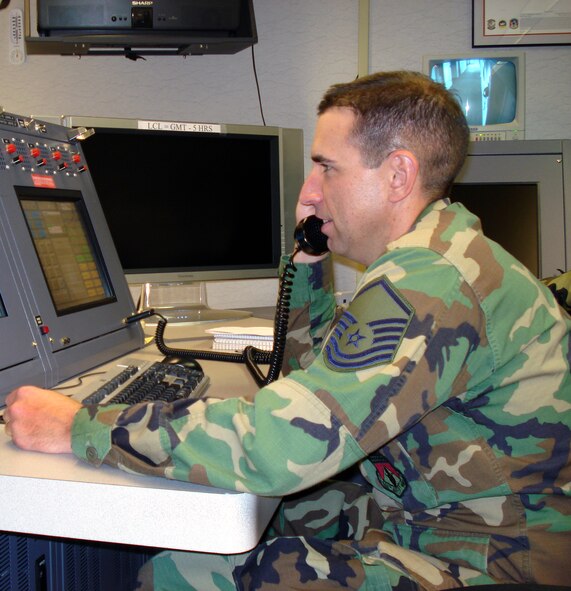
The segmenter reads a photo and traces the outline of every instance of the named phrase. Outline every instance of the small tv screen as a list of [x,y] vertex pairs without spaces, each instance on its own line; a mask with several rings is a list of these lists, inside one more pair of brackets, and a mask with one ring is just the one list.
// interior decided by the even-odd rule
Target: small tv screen
[[455,96],[462,107],[469,126],[487,126],[512,123],[517,120],[518,94],[518,70],[517,58],[491,56],[489,57],[440,58],[432,58],[428,60],[428,74],[433,80],[442,84]]

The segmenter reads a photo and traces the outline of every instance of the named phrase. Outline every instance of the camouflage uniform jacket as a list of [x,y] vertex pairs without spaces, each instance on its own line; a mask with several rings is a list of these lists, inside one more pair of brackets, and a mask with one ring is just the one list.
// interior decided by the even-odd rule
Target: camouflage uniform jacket
[[570,452],[571,410],[571,322],[547,289],[500,247],[484,238],[477,219],[460,206],[441,200],[426,209],[410,232],[395,241],[367,271],[350,306],[335,325],[330,264],[299,265],[294,281],[288,349],[287,376],[260,390],[252,402],[240,398],[125,407],[87,407],[78,413],[72,431],[72,447],[78,456],[98,466],[103,460],[122,469],[268,495],[281,495],[309,487],[360,461],[386,517],[384,528],[398,546],[415,550],[447,570],[487,573],[496,580],[563,583],[571,544],[571,475]]

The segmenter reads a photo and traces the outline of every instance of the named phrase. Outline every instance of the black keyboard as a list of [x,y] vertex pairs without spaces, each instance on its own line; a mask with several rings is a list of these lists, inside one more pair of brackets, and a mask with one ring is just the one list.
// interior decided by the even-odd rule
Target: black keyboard
[[139,367],[132,364],[82,400],[82,404],[123,404],[132,405],[142,402],[151,402],[155,401],[172,402],[183,399],[198,398],[204,393],[208,385],[209,380],[196,360],[167,358],[163,361],[154,363],[149,367],[141,371]]

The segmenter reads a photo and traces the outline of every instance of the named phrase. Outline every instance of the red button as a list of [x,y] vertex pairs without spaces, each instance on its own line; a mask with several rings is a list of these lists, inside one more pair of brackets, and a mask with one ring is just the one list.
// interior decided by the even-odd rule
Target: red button
[[10,143],[6,145],[6,150],[8,154],[12,154],[16,152],[17,150],[16,144]]

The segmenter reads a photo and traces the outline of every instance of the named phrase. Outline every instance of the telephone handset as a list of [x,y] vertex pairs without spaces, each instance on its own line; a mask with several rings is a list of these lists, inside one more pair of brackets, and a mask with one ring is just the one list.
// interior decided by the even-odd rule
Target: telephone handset
[[307,254],[316,256],[328,252],[327,241],[327,236],[320,231],[323,224],[323,220],[313,215],[305,218],[299,222],[294,231],[294,238],[299,248]]
[[[294,231],[294,238],[296,242],[296,249],[290,257],[283,270],[279,283],[279,291],[274,322],[274,340],[272,352],[263,351],[250,346],[241,353],[230,353],[194,350],[176,349],[167,346],[164,341],[164,333],[167,322],[165,318],[151,310],[146,311],[133,317],[133,322],[154,314],[159,316],[155,337],[155,343],[160,352],[167,356],[186,358],[245,363],[259,387],[269,384],[278,378],[282,367],[289,316],[289,307],[292,279],[296,269],[293,259],[294,255],[301,250],[310,255],[317,256],[328,252],[327,243],[327,237],[320,230],[324,221],[314,216],[309,216],[299,222]],[[264,376],[257,364],[269,364],[268,372]]]

